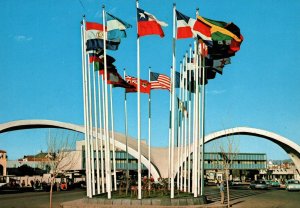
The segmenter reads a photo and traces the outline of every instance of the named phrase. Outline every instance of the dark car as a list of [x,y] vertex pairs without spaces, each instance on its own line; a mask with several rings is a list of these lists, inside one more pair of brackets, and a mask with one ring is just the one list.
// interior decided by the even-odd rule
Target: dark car
[[250,184],[250,188],[253,189],[268,189],[269,187],[269,185],[265,182],[267,181],[259,180],[255,180],[257,181],[252,181]]

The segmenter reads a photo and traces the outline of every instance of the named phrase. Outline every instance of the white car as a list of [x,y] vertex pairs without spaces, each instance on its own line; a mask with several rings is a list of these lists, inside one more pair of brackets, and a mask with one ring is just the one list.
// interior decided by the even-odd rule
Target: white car
[[299,180],[290,179],[292,180],[288,180],[286,183],[286,190],[289,191],[300,191],[300,184]]

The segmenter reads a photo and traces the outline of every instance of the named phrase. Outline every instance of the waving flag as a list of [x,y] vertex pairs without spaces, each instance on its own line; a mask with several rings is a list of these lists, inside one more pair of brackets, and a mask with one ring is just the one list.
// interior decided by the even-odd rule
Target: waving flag
[[190,38],[194,37],[193,36],[192,27],[190,27],[194,24],[195,20],[183,14],[176,10],[177,28],[177,39]]
[[163,74],[156,73],[154,72],[150,72],[150,77],[151,89],[165,89],[171,91],[171,81],[169,77]]
[[164,37],[164,33],[162,29],[162,26],[166,26],[168,25],[164,22],[160,21],[153,15],[139,8],[137,8],[137,12],[138,28],[138,35],[139,37],[149,35],[159,35],[160,37]]
[[210,68],[214,71],[220,74],[224,73],[223,72],[223,70],[224,66],[231,63],[231,59],[230,58],[216,59],[210,59],[206,58],[205,61],[205,66],[206,68]]
[[234,23],[228,23],[220,21],[213,20],[198,16],[193,26],[193,33],[205,42],[208,47],[208,54],[213,58],[218,59],[223,58],[227,58],[235,55],[236,51],[240,50],[240,46],[243,40],[243,36],[241,35],[240,30]]
[[[94,53],[89,53],[89,61],[90,63],[94,63],[94,69],[95,71],[99,71],[100,74],[103,74],[104,66],[104,57],[103,53],[98,53],[92,52]],[[108,71],[116,71],[116,67],[113,64],[115,61],[116,60],[112,57],[106,54],[107,66]]]
[[108,13],[106,13],[107,27],[107,34],[108,40],[113,40],[127,37],[125,29],[132,27],[131,25],[110,14]]
[[[103,40],[104,38],[104,29],[102,24],[91,22],[86,22],[86,49],[87,51],[96,50],[100,50],[104,48]],[[114,40],[106,40],[106,49],[111,50],[117,50],[120,43],[120,40],[118,39]]]
[[[132,88],[128,88],[126,89],[126,93],[135,92],[139,91],[138,90],[137,83],[138,85],[138,79],[134,77],[128,76],[126,75],[125,79],[128,84],[132,86]],[[141,93],[145,93],[149,94],[151,89],[151,83],[150,83],[146,80],[144,80],[140,79],[140,91]]]
[[[132,86],[125,81],[117,71],[112,71],[114,72],[109,71],[108,73],[107,84],[111,84],[115,87],[129,88],[133,88]],[[104,77],[103,75],[103,79],[104,81]]]

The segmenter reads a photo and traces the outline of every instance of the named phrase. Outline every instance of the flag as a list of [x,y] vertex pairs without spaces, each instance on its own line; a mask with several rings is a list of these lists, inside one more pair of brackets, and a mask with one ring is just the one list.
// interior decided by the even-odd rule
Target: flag
[[[95,71],[99,71],[100,74],[103,74],[104,66],[104,58],[103,51],[99,53],[95,52],[91,53],[89,53],[89,62],[94,64],[94,69]],[[115,62],[115,59],[112,57],[108,55],[106,55],[107,66],[107,70],[110,71],[116,71],[116,67],[112,64]]]
[[205,61],[205,66],[206,68],[210,68],[214,71],[220,74],[222,74],[224,66],[231,63],[231,59],[230,58],[216,59],[212,59],[206,58]]
[[171,81],[169,77],[163,74],[156,73],[154,72],[150,72],[150,77],[151,89],[165,89],[171,91]]
[[131,25],[110,14],[108,13],[106,13],[107,29],[107,34],[108,40],[113,40],[127,37],[125,29],[132,27]]
[[189,118],[188,117],[188,112],[184,101],[181,101],[177,96],[177,103],[178,109],[184,116],[185,117]]
[[[107,80],[107,84],[111,84],[115,87],[129,88],[132,88],[132,86],[125,81],[120,75],[117,71],[112,71],[114,72],[109,71],[108,74]],[[104,75],[103,77],[103,81],[105,79]]]
[[[128,88],[126,89],[126,93],[135,92],[139,91],[138,90],[137,83],[138,85],[138,79],[134,77],[128,76],[126,75],[125,79],[128,84],[132,86],[132,88]],[[140,91],[141,93],[145,93],[149,94],[151,89],[151,84],[146,80],[144,80],[140,79]]]
[[[86,22],[86,49],[87,51],[96,50],[100,50],[104,48],[104,42],[103,44],[104,34],[104,29],[102,24],[91,22]],[[106,40],[106,49],[111,50],[117,50],[120,43],[120,39],[116,39],[114,40]]]
[[137,8],[138,31],[138,35],[139,37],[149,35],[159,35],[160,37],[164,37],[164,33],[161,26],[167,26],[167,24],[165,22],[159,21],[156,17],[149,13],[139,8]]
[[196,21],[191,18],[183,14],[176,10],[177,28],[177,39],[190,38],[194,37],[193,36],[192,27],[191,29],[191,25]]
[[177,72],[176,70],[175,75],[175,88],[180,88],[180,84],[181,76],[180,72]]
[[227,22],[213,20],[198,16],[192,27],[192,32],[205,42],[208,48],[208,53],[211,57],[216,58],[224,58],[234,56],[236,51],[240,50],[240,46],[243,40],[243,36],[241,35],[240,30],[234,23],[225,23]]

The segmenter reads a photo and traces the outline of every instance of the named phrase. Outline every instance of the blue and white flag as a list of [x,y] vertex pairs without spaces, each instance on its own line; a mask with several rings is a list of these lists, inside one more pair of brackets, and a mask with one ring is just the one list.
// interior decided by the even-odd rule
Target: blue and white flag
[[116,39],[125,38],[126,36],[126,29],[132,27],[131,25],[110,14],[108,13],[106,13],[107,27],[107,38],[108,40],[112,40]]

